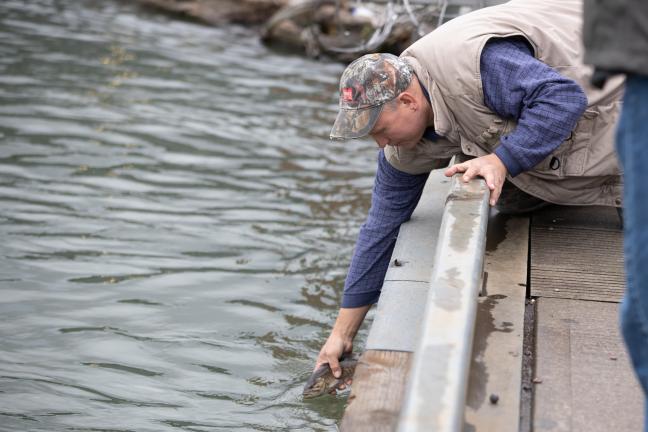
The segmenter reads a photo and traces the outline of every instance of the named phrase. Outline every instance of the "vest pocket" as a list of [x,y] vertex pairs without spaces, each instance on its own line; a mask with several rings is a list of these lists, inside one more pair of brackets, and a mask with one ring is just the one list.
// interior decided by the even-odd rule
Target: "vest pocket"
[[487,129],[483,129],[474,137],[472,141],[461,136],[461,145],[464,153],[473,156],[481,156],[493,153],[495,149],[499,146],[501,136],[508,134],[515,128],[516,124],[515,122],[509,120],[505,120],[495,116],[491,121]]
[[570,135],[560,146],[541,163],[541,169],[543,173],[552,176],[564,177],[571,176],[583,176],[588,158],[593,128],[598,112],[593,110],[587,110],[583,115]]

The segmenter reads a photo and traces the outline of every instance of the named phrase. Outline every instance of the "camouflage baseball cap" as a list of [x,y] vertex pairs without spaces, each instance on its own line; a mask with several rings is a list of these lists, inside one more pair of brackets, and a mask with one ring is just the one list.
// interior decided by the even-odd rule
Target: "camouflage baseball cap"
[[393,54],[367,54],[355,60],[345,69],[340,80],[339,112],[330,134],[330,139],[344,139],[359,138],[369,134],[378,119],[384,104],[394,99],[409,86],[413,73],[412,69],[405,61],[394,55]]

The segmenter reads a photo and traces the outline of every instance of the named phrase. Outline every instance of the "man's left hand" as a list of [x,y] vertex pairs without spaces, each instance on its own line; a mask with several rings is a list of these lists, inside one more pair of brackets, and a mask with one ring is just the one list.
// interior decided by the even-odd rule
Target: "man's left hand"
[[467,182],[478,176],[483,177],[490,191],[490,205],[494,206],[499,198],[507,173],[507,169],[498,156],[494,154],[475,158],[462,163],[456,164],[448,168],[445,172],[445,176],[450,177],[459,172],[463,172],[462,181]]

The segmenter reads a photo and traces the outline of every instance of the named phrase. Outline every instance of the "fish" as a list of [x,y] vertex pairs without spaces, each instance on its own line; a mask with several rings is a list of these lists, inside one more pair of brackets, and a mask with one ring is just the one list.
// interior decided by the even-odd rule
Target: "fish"
[[314,398],[327,393],[334,391],[339,385],[344,384],[346,385],[346,381],[353,377],[358,360],[354,359],[344,359],[340,361],[340,366],[342,370],[341,376],[339,378],[335,378],[328,363],[322,365],[312,373],[304,388],[302,395],[304,399]]

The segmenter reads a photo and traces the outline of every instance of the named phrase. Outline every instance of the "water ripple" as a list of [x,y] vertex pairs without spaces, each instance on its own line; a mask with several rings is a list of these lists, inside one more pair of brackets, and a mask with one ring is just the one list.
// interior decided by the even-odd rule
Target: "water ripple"
[[171,19],[122,1],[6,0],[0,3],[0,214],[2,294],[0,298],[0,424],[10,430],[170,431],[175,430],[333,430],[344,405],[344,398],[302,402],[299,391],[334,320],[353,243],[368,206],[375,160],[373,145],[363,140],[351,143],[329,142],[327,137],[336,112],[337,79],[344,66],[272,53],[259,44],[254,31],[238,27],[210,27]]

